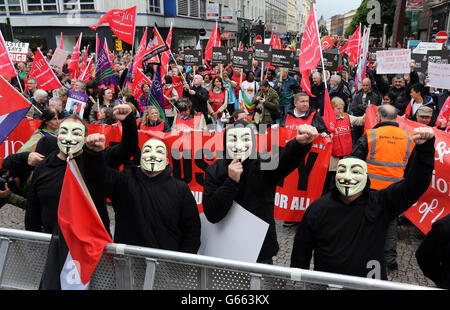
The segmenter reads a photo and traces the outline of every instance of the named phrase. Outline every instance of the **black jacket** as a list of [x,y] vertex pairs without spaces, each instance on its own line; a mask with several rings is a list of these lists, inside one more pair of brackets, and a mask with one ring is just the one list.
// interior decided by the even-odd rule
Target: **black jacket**
[[[35,168],[32,181],[28,195],[27,204],[27,209],[25,215],[25,229],[30,231],[50,233],[54,233],[57,222],[57,212],[67,164],[66,161],[62,160],[57,157],[59,150],[53,152]],[[131,113],[123,122],[123,133],[121,143],[108,148],[106,152],[106,163],[111,167],[117,168],[133,155],[138,145],[138,137],[136,123]],[[93,199],[106,230],[109,232],[109,225],[110,221],[106,207],[106,200],[104,194],[100,189],[93,186],[86,174],[85,162],[86,154],[86,149],[81,155],[76,157],[77,164],[84,178],[89,191]]]
[[447,216],[439,220],[432,225],[432,228],[419,247],[416,253],[416,257],[418,264],[425,276],[431,279],[439,288],[450,289],[450,215]]
[[273,158],[273,160],[278,159],[278,164],[276,169],[272,170],[262,170],[263,159],[247,159],[243,164],[244,168],[244,172],[239,183],[228,177],[228,167],[231,161],[224,159],[214,162],[206,171],[204,191],[204,213],[209,222],[214,223],[218,223],[226,216],[234,201],[250,212],[270,225],[257,261],[260,262],[271,258],[277,254],[279,249],[274,218],[274,200],[277,184],[281,181],[299,166],[300,162],[304,160],[312,145],[301,145],[295,140],[289,142],[283,150],[281,150],[278,158]]
[[382,190],[374,191],[369,189],[370,185],[369,180],[363,195],[347,205],[341,201],[339,192],[335,186],[331,192],[314,202],[307,210],[299,226],[295,237],[291,261],[291,267],[309,269],[312,254],[314,250],[314,270],[365,277],[376,273],[376,266],[380,267],[378,274],[383,280],[387,280],[386,265],[384,258],[384,244],[386,232],[389,224],[394,218],[405,211],[417,201],[429,187],[434,167],[434,138],[421,145],[417,145],[415,155],[409,158],[411,167],[408,171],[405,179]]
[[189,94],[189,91],[183,90],[183,97],[188,98],[190,99],[192,103],[195,110],[204,114],[208,114],[207,104],[209,97],[209,92],[204,88],[200,86],[198,87],[193,86],[189,89],[196,91],[195,95],[193,95]]
[[140,168],[135,166],[121,172],[107,167],[103,159],[104,153],[87,152],[90,178],[95,186],[104,189],[106,196],[110,198],[113,204],[116,215],[116,221],[114,241],[118,243],[197,254],[200,244],[200,237],[201,227],[199,214],[196,202],[187,184],[171,176],[172,170],[170,166],[158,176],[151,178],[144,174]]
[[371,92],[367,94],[365,99],[363,99],[364,94],[365,93],[361,90],[355,97],[351,104],[350,105],[350,110],[352,114],[353,115],[359,117],[364,115],[369,104],[370,102],[370,104],[378,106],[381,102],[380,98],[375,92]]
[[311,83],[311,93],[317,97],[311,97],[310,100],[310,104],[315,110],[320,109],[320,115],[323,116],[324,114],[324,95],[326,90],[325,89],[325,85],[322,81],[319,85],[317,85],[312,82]]
[[[324,133],[330,134],[327,128],[325,123],[319,113],[316,113],[313,118],[312,121],[311,126],[315,127],[319,133]],[[286,115],[282,121],[280,125],[281,127],[285,127],[286,119],[287,119],[287,115],[292,115],[290,116],[296,117],[294,113],[294,109],[291,109]],[[311,106],[307,113],[301,118],[306,118],[310,116],[313,112],[317,111]]]

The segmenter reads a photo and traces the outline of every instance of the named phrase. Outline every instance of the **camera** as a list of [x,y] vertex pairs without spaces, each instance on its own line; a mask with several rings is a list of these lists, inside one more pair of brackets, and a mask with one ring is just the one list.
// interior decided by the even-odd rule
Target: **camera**
[[10,191],[14,191],[17,190],[17,186],[13,176],[9,176],[5,174],[3,174],[0,178],[0,189],[1,191],[5,191],[6,190],[6,186],[5,185],[7,184]]
[[262,111],[262,107],[258,106],[255,108],[255,112],[261,114],[263,110]]

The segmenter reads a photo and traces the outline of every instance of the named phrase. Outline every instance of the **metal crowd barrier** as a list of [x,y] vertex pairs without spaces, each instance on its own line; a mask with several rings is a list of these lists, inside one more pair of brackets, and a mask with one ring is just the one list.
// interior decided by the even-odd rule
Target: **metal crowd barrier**
[[[390,290],[427,290],[432,288],[328,273],[269,265],[246,263],[197,255],[139,247],[117,244],[108,244],[91,280],[89,289],[94,290],[297,290],[320,289]],[[38,290],[46,259],[51,236],[46,234],[0,228],[0,289],[9,290]]]

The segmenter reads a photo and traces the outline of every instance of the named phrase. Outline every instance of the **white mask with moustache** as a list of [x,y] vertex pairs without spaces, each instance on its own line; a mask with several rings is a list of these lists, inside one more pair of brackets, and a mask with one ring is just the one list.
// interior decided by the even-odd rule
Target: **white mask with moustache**
[[239,158],[243,162],[251,156],[253,148],[252,132],[251,128],[247,127],[243,128],[238,127],[234,128],[226,129],[226,147],[228,155],[232,160]]
[[76,154],[81,151],[84,145],[85,141],[85,127],[82,123],[74,121],[66,121],[61,124],[59,128],[58,135],[57,144],[61,152],[66,155],[72,154],[72,155]]
[[152,138],[146,142],[143,146],[141,156],[141,167],[145,170],[149,172],[160,172],[165,170],[167,165],[167,148],[165,144],[161,140]]
[[349,158],[340,160],[337,167],[336,176],[336,186],[342,195],[349,197],[356,195],[363,191],[367,185],[368,175],[367,165],[365,161],[359,159],[353,158]]

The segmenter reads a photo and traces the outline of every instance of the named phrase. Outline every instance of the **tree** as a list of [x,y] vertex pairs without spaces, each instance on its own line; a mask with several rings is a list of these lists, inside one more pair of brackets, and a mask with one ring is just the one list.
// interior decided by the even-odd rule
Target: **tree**
[[[377,0],[380,4],[381,8],[381,25],[373,24],[371,30],[371,36],[382,37],[383,33],[383,24],[387,24],[386,33],[388,39],[392,34],[393,25],[396,7],[396,1],[390,0]],[[368,26],[367,17],[371,9],[368,8],[367,5],[370,0],[363,0],[360,6],[357,10],[355,15],[352,20],[350,24],[345,30],[345,36],[350,36],[358,28],[359,24]]]
[[328,36],[329,34],[329,33],[325,25],[320,25],[319,28],[319,32],[321,37]]

